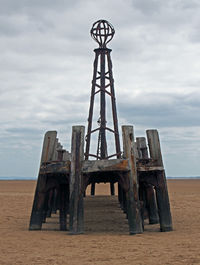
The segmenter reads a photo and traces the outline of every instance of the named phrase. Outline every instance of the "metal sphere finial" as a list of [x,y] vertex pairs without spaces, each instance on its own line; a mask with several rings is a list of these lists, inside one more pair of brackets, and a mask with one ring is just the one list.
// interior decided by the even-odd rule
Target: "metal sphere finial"
[[98,20],[98,21],[94,23],[90,32],[93,39],[98,43],[100,48],[106,48],[106,44],[111,41],[114,35],[115,31],[113,26],[108,21],[104,20]]

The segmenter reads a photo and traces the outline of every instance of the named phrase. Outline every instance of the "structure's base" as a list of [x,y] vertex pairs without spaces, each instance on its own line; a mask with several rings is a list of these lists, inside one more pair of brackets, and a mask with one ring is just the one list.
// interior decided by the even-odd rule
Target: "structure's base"
[[160,230],[162,232],[168,232],[173,231],[173,228],[171,227],[166,227],[168,226],[164,227],[161,227]]
[[[70,158],[63,158],[57,161],[51,159],[55,156],[56,138],[56,132],[46,132],[43,146],[42,158],[48,157],[47,161],[41,164],[30,223],[29,231],[41,230],[42,224],[46,221],[46,217],[49,217],[59,209],[59,222],[61,231],[68,231],[68,235],[77,235],[84,234],[84,201],[83,199],[87,185],[92,184],[91,196],[95,194],[95,183],[110,183],[110,190],[112,195],[114,195],[114,183],[118,181],[118,197],[119,205],[128,220],[130,236],[143,233],[145,216],[149,218],[149,224],[156,224],[160,223],[160,232],[167,232],[172,231],[172,224],[168,194],[166,178],[162,160],[159,138],[157,130],[148,130],[147,134],[149,150],[148,152],[145,137],[137,138],[136,143],[134,140],[133,126],[122,126],[124,149],[123,158],[98,160],[84,160],[84,126],[73,126],[72,139],[72,146]],[[67,218],[69,218],[69,227],[67,224]]]
[[142,234],[144,232],[138,232],[130,231],[129,234],[131,235]]
[[69,230],[68,235],[80,235],[85,233],[83,232],[70,232]]
[[41,230],[41,226],[39,225],[32,225],[29,227],[29,231]]
[[150,225],[157,224],[159,223],[159,219],[153,219],[155,220],[151,219],[150,218],[149,223]]

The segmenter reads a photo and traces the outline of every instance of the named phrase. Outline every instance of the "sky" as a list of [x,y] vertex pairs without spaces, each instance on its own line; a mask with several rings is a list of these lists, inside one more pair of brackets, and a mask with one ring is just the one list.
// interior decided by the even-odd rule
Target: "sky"
[[65,149],[70,150],[72,125],[87,125],[94,56],[93,50],[98,47],[90,35],[90,30],[94,22],[100,19],[106,19],[115,27],[114,39],[108,45],[112,50],[112,57],[119,125],[121,132],[121,125],[133,125],[135,137],[145,136],[146,129],[155,129],[159,131],[164,162],[167,176],[200,176],[200,170],[200,59],[200,0],[112,0],[108,1],[84,0],[19,0],[0,0],[0,69],[0,176],[37,177],[44,132],[51,130],[58,130],[58,136]]

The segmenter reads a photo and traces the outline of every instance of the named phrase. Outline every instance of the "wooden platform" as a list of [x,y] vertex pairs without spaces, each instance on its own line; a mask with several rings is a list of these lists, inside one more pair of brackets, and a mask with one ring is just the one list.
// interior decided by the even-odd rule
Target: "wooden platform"
[[[44,140],[41,163],[35,195],[30,222],[29,230],[40,230],[48,217],[58,209],[60,213],[59,219],[60,225],[60,230],[69,230],[71,234],[80,234],[85,231],[84,222],[84,194],[88,185],[98,183],[110,183],[111,187],[111,194],[114,195],[114,183],[118,182],[118,197],[119,205],[128,219],[130,234],[137,234],[143,232],[144,218],[144,210],[147,210],[150,224],[160,223],[160,231],[164,232],[172,230],[172,224],[165,172],[163,164],[159,138],[157,130],[147,130],[148,149],[146,143],[146,139],[142,137],[134,139],[133,126],[122,126],[123,146],[123,154],[120,159],[84,160],[84,126],[73,126],[72,133],[71,150],[71,154],[63,150],[56,137],[57,133],[54,131],[46,133]],[[66,221],[67,217],[69,222]]]

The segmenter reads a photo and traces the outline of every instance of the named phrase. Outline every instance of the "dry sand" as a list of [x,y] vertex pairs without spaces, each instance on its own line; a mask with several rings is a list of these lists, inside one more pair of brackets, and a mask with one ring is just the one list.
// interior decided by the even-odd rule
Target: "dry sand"
[[173,232],[163,233],[159,232],[159,225],[145,225],[145,232],[139,235],[129,236],[128,231],[128,224],[126,218],[119,208],[116,197],[108,197],[109,189],[108,185],[97,185],[97,194],[103,196],[87,197],[85,201],[85,235],[70,236],[65,232],[58,231],[58,219],[56,215],[53,215],[44,226],[42,231],[28,231],[29,221],[36,181],[0,181],[0,201],[1,205],[0,218],[0,265],[9,264],[9,265],[18,264],[50,264],[48,265],[64,264],[76,265],[115,264],[200,264],[200,180],[169,180],[168,185],[174,229]]

